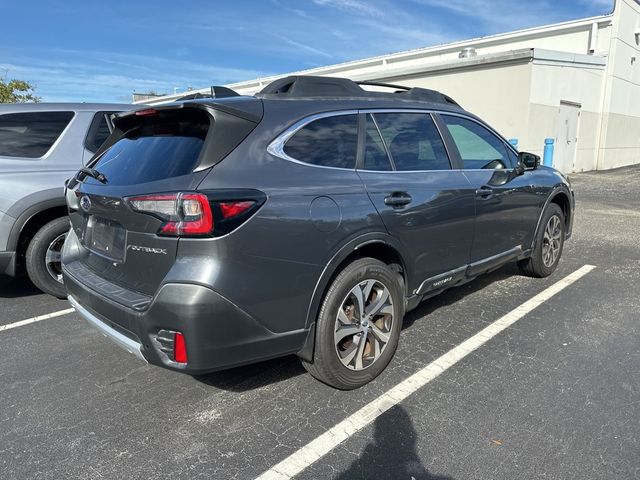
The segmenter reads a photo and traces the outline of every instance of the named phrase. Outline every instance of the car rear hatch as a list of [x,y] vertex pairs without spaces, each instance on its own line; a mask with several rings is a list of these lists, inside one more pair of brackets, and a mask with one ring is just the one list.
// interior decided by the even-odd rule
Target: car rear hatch
[[66,194],[72,228],[87,252],[66,269],[72,274],[84,271],[80,278],[87,286],[96,288],[101,279],[110,286],[100,293],[107,293],[116,286],[151,297],[175,261],[180,236],[211,236],[212,214],[206,196],[197,192],[197,187],[213,165],[221,160],[245,138],[260,120],[262,108],[259,100],[252,99],[250,107],[243,110],[222,102],[188,102],[127,113],[114,118],[116,130],[88,165],[68,183]]

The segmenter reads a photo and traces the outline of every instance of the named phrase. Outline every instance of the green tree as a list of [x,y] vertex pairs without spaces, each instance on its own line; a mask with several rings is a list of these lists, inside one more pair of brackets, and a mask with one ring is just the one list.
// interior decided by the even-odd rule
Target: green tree
[[42,99],[34,94],[34,88],[28,81],[14,79],[7,81],[4,79],[0,79],[0,103],[13,103],[38,102]]

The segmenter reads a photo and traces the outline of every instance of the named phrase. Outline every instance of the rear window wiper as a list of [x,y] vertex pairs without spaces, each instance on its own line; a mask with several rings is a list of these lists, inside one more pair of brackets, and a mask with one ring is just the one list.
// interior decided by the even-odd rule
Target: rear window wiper
[[80,172],[95,179],[104,184],[106,184],[108,181],[105,175],[101,173],[95,169],[91,168],[84,167],[80,169]]

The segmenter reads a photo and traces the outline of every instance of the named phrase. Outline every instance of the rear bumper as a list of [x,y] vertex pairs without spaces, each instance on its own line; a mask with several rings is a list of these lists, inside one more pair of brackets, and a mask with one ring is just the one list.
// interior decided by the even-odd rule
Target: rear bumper
[[[193,284],[172,283],[163,285],[145,310],[141,311],[121,305],[86,287],[65,270],[65,285],[68,289],[70,302],[87,321],[126,350],[152,364],[191,374],[200,374],[295,353],[302,347],[307,334],[306,330],[278,333],[271,332],[241,309],[210,288]],[[184,335],[187,349],[188,364],[179,364],[171,361],[158,349],[157,335],[160,330],[178,331]]]
[[0,252],[0,274],[5,274],[11,276],[15,276],[15,268],[16,252]]
[[145,362],[147,361],[142,353],[142,344],[131,338],[130,338],[119,332],[78,303],[70,294],[68,298],[71,305],[75,308],[76,312],[82,316],[88,323],[108,337],[125,350],[133,354]]

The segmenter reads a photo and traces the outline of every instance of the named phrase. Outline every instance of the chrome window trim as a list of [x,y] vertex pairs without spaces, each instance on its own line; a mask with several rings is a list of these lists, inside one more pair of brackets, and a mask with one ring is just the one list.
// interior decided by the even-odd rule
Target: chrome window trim
[[[434,114],[456,116],[469,120],[487,129],[517,155],[517,151],[496,131],[484,123],[466,114],[444,110],[417,108],[367,108],[363,109],[354,109],[338,110],[313,114],[303,118],[286,129],[272,140],[267,147],[267,152],[276,157],[301,165],[317,168],[345,171],[355,171],[368,173],[389,174],[424,173],[462,171],[491,171],[493,170],[454,168],[451,159],[451,155],[437,123],[433,117]],[[452,169],[446,170],[422,170],[400,171],[396,170],[386,171],[359,169],[336,167],[317,165],[299,160],[289,156],[284,151],[284,144],[298,131],[315,120],[329,117],[347,115],[357,115],[361,113],[367,114],[384,113],[422,113],[430,115],[441,137]]]
[[318,165],[298,160],[286,154],[284,148],[287,141],[301,129],[313,122],[320,119],[337,116],[353,115],[357,118],[358,110],[346,110],[326,112],[311,115],[300,120],[289,127],[275,138],[267,147],[267,152],[275,156],[288,161],[299,164],[312,167],[344,171],[354,171],[356,167],[350,168],[334,167],[330,166]]

